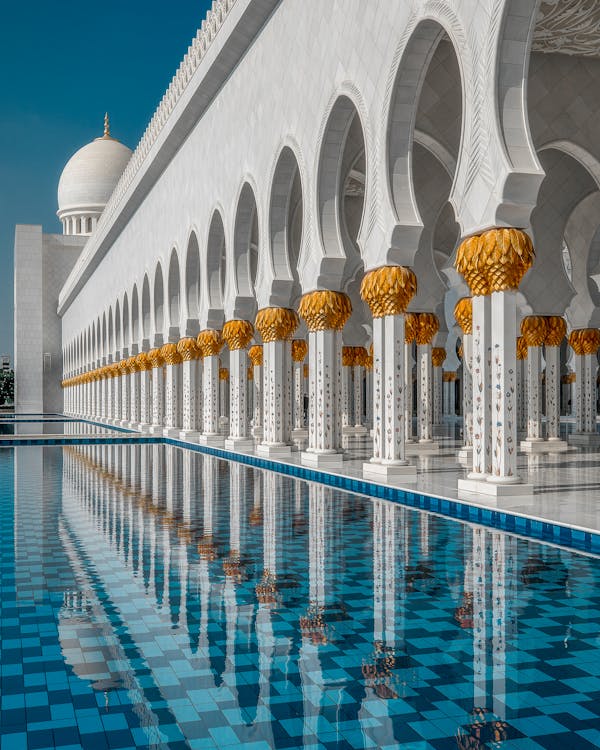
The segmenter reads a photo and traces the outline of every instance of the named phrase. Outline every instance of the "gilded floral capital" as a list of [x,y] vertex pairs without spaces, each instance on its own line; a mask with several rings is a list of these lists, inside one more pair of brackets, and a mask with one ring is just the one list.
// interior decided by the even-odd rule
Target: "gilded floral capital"
[[164,363],[164,360],[162,356],[160,348],[153,348],[148,353],[148,358],[150,362],[152,368],[162,367]]
[[305,322],[310,332],[330,330],[342,330],[352,312],[352,306],[349,298],[345,293],[326,290],[318,290],[306,294],[301,298],[298,310],[299,315]]
[[352,367],[354,363],[354,347],[346,346],[342,346],[342,366]]
[[136,357],[137,366],[140,371],[149,371],[152,367],[149,356],[147,352],[140,352]]
[[419,325],[418,320],[418,315],[415,313],[409,313],[404,314],[405,331],[404,338],[406,344],[410,344],[415,341],[418,328]]
[[353,364],[355,367],[359,366],[366,367],[369,357],[369,355],[365,347],[359,347],[354,347],[354,359]]
[[560,316],[547,316],[546,320],[547,324],[547,332],[545,342],[545,346],[560,346],[566,334],[566,321]]
[[222,338],[227,344],[230,350],[237,350],[245,348],[250,342],[254,334],[254,326],[248,321],[235,319],[226,322],[223,327]]
[[253,381],[254,379],[254,370],[252,365],[249,365],[247,369],[247,380],[249,381]]
[[173,343],[166,343],[161,348],[161,355],[166,365],[173,366],[182,363],[182,358],[180,354],[177,349],[177,345]]
[[585,329],[577,329],[572,331],[569,336],[569,343],[573,349],[576,355],[587,355],[596,354],[600,346],[600,330],[595,328],[589,328]]
[[454,371],[445,371],[447,372],[443,372],[442,378],[443,382],[455,382],[458,378],[457,373]]
[[249,350],[248,355],[253,366],[263,366],[263,349],[261,345],[253,345]]
[[255,321],[255,325],[261,336],[264,343],[269,343],[277,341],[288,341],[291,337],[298,326],[299,321],[298,316],[295,311],[287,308],[275,307],[267,307],[258,311]]
[[201,353],[196,341],[193,337],[186,337],[179,340],[177,344],[177,350],[183,361],[191,361],[196,360],[200,357]]
[[220,368],[219,369],[219,379],[222,381],[227,381],[229,378],[229,372],[228,368],[222,367]]
[[526,316],[521,323],[521,335],[525,340],[528,347],[538,347],[543,345],[546,339],[548,329],[547,326],[547,319],[543,316]]
[[456,269],[462,274],[470,288],[472,295],[479,296],[501,291],[516,290],[525,274],[533,264],[535,254],[531,240],[527,234],[521,230],[512,228],[498,228],[468,238],[462,242],[458,249],[455,264]]
[[407,307],[417,290],[417,277],[410,268],[402,266],[385,266],[366,273],[361,284],[360,293],[361,297],[369,306],[372,316],[376,318],[404,313]]
[[527,342],[524,336],[519,336],[516,341],[516,356],[517,360],[523,360],[527,359],[528,353],[528,347]]
[[457,352],[458,356],[461,360],[463,360],[464,354],[464,348],[462,343],[461,343],[458,348]]
[[223,339],[220,331],[213,329],[205,329],[198,334],[197,339],[197,344],[200,350],[202,357],[215,356],[219,355],[224,345]]
[[307,342],[303,339],[293,339],[291,349],[293,362],[294,361],[298,363],[303,362],[308,352],[308,347]]
[[430,344],[439,329],[439,322],[437,316],[432,313],[417,313],[417,319],[418,327],[416,333],[416,343],[419,345],[423,345]]
[[441,347],[434,347],[432,350],[432,363],[434,367],[441,367],[443,364],[447,356],[445,348]]
[[464,335],[472,334],[472,297],[463,297],[457,301],[454,310],[454,316]]
[[137,362],[137,360],[136,356],[133,356],[127,359],[127,371],[130,373],[134,373],[138,371]]
[[309,365],[305,363],[303,366],[303,376],[304,378],[308,378],[309,376]]

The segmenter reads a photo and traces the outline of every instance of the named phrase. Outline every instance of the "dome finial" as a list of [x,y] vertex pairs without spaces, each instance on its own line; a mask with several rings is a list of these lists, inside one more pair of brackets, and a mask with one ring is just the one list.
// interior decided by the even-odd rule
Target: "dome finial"
[[110,122],[108,112],[106,112],[104,116],[104,130],[103,137],[106,138],[110,138]]

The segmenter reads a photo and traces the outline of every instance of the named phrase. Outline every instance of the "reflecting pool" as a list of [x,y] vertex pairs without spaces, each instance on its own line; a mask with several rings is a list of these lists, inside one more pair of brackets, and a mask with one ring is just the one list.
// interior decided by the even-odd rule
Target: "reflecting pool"
[[1,598],[1,704],[2,748],[49,747],[297,748],[534,749],[597,748],[600,744],[600,565],[598,559],[521,538],[169,446],[129,443],[122,445],[0,448]]
[[0,435],[95,435],[99,436],[116,435],[122,433],[124,430],[83,421],[56,418],[48,419],[18,419],[0,418]]

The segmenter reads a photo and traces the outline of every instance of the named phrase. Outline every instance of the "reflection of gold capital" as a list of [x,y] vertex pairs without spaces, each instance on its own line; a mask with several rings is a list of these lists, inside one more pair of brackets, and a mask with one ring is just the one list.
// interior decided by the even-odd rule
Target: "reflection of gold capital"
[[308,351],[308,345],[304,339],[293,339],[292,342],[292,348],[291,348],[293,360],[298,363],[302,362],[305,358]]
[[369,272],[364,276],[360,290],[361,297],[368,305],[374,318],[392,315],[402,314],[417,291],[417,280],[413,271],[409,268],[402,266],[385,266]]
[[480,235],[467,238],[458,248],[455,265],[456,269],[462,274],[470,288],[473,295],[478,296],[490,294],[494,292],[517,289],[524,275],[534,262],[535,254],[531,240],[525,232],[511,228],[500,228],[487,231]]
[[305,322],[310,332],[330,330],[342,330],[351,314],[352,310],[350,299],[345,293],[326,290],[318,290],[306,294],[301,298],[298,310],[299,314]]
[[224,343],[220,331],[213,329],[205,329],[198,334],[197,339],[197,344],[200,350],[202,357],[217,356],[222,350]]
[[223,328],[222,337],[227,344],[230,350],[237,350],[245,348],[250,342],[254,333],[254,329],[252,325],[248,320],[231,320],[226,322]]
[[416,343],[419,345],[423,345],[430,344],[439,329],[439,322],[437,316],[432,313],[417,313],[417,317],[418,327],[416,333]]
[[547,328],[547,332],[545,342],[546,346],[560,346],[566,334],[566,321],[560,316],[546,316]]
[[600,346],[600,330],[593,328],[579,329],[572,331],[569,337],[569,343],[573,349],[576,355],[587,355],[596,354]]
[[180,340],[177,345],[177,350],[183,361],[190,361],[198,359],[200,356],[200,350],[194,338],[190,337],[187,337]]
[[263,366],[263,350],[261,345],[253,345],[249,350],[248,354],[253,366]]
[[173,343],[166,343],[161,348],[161,355],[166,365],[176,365],[182,363],[182,358],[177,349],[177,345]]
[[521,335],[525,340],[528,347],[539,347],[544,343],[547,333],[547,322],[545,317],[541,316],[526,316],[521,323]]
[[264,343],[269,343],[277,341],[288,341],[298,326],[298,317],[295,311],[287,308],[275,307],[267,307],[258,311],[255,321],[255,326],[259,331]]
[[164,360],[162,356],[160,348],[153,348],[148,353],[148,358],[150,362],[152,368],[156,368],[160,367],[164,364]]
[[446,350],[442,347],[434,347],[432,350],[432,363],[434,367],[441,367],[446,358]]
[[466,335],[472,333],[472,299],[469,297],[464,297],[459,299],[454,308],[454,315],[456,320],[462,331]]
[[524,336],[519,336],[516,341],[516,354],[517,360],[523,360],[527,359],[528,349],[526,340]]

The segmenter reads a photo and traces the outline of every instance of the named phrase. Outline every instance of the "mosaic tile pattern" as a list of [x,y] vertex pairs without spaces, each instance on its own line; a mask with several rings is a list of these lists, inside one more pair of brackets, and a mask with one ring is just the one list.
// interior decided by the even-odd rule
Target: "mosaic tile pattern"
[[263,748],[519,748],[594,748],[600,743],[599,559],[390,503],[160,444],[68,446],[0,449],[1,703],[2,748],[84,747]]

